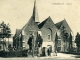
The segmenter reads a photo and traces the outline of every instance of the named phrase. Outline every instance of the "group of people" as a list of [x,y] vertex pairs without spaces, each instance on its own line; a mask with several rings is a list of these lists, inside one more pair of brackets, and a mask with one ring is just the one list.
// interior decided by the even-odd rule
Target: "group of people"
[[37,49],[38,53],[38,56],[40,56],[41,50],[40,52],[41,48],[43,41],[42,37],[41,37],[39,33],[36,39],[36,44],[35,41],[34,44],[33,42],[34,37],[31,33],[27,43],[29,46],[29,52],[32,52],[32,47],[33,47],[35,43],[35,48],[39,48]]

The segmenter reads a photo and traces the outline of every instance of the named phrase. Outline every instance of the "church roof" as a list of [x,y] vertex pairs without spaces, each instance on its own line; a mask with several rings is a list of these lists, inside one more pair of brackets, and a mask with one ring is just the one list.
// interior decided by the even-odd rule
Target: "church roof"
[[[21,30],[17,29],[16,32],[18,36],[22,31],[24,29],[25,29],[28,24],[32,21],[39,22],[37,10],[36,3],[36,1],[34,1],[34,4],[33,13],[29,21],[23,26]],[[16,37],[17,37],[17,36],[16,35]]]
[[18,36],[22,31],[22,30],[26,28],[26,25],[27,27],[29,23],[30,25],[30,23],[33,19],[33,17],[31,17],[29,21],[23,26],[21,30],[17,29],[16,30],[16,37],[18,37]]
[[63,20],[62,21],[55,24],[58,29],[62,29],[62,26],[64,26],[67,30],[68,33],[72,32],[72,31],[66,20],[65,19]]
[[50,16],[48,18],[43,21],[38,25],[39,29],[41,29],[46,22],[48,20],[52,20]]
[[59,29],[61,26],[64,20],[61,21],[55,24],[55,26]]

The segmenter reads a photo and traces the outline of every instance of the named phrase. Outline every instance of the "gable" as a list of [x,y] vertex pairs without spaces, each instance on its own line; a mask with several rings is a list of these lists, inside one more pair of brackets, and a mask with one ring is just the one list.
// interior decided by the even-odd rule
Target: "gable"
[[18,36],[22,31],[26,31],[27,32],[29,30],[37,30],[38,28],[37,24],[36,24],[34,19],[33,16],[32,16],[28,22],[22,27],[22,29],[18,32],[16,37],[18,37]]
[[39,29],[44,28],[52,28],[57,29],[55,25],[50,16],[48,18],[43,21],[43,22],[38,25]]
[[66,20],[64,20],[61,25],[59,30],[61,30],[63,27],[64,26],[66,30],[66,32],[70,34],[72,31]]
[[37,23],[34,22],[36,21],[32,18],[34,17],[32,17],[24,28],[23,30],[25,31],[32,30],[37,30],[38,28]]
[[50,28],[54,31],[58,30],[57,29],[54,23],[50,17],[48,17],[48,18],[43,26],[43,28]]
[[55,25],[59,30],[61,26],[63,21],[61,21],[55,24]]
[[48,19],[45,20],[38,25],[38,28],[41,29],[47,20]]

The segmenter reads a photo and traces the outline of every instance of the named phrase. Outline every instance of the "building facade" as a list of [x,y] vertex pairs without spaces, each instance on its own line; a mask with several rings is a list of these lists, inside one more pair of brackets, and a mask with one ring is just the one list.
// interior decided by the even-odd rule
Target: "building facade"
[[55,24],[58,29],[57,34],[58,32],[58,43],[57,48],[58,52],[70,52],[70,51],[72,47],[72,42],[74,35],[73,37],[73,33],[66,20],[64,18],[64,20]]
[[[67,20],[64,20],[56,24],[55,25],[50,16],[42,22],[40,23],[39,23],[37,10],[36,6],[36,2],[34,2],[33,14],[32,15],[30,19],[25,25],[24,27],[23,25],[23,28],[19,30],[20,29],[17,29],[15,34],[13,38],[13,47],[17,49],[19,48],[24,49],[29,49],[29,47],[27,43],[31,33],[32,35],[33,33],[34,39],[34,47],[36,44],[36,39],[38,35],[39,34],[40,34],[43,40],[42,49],[44,47],[52,49],[51,50],[51,52],[57,52],[55,51],[64,52],[68,52],[71,47],[72,49],[72,39],[73,35],[72,37],[72,31],[66,21]],[[64,30],[63,28],[64,27],[68,30]],[[63,37],[66,36],[66,38]]]
[[58,30],[55,25],[50,16],[38,25],[40,31],[41,31],[43,40],[43,44],[42,47],[44,47],[51,48],[52,52],[55,52],[55,40],[56,34]]

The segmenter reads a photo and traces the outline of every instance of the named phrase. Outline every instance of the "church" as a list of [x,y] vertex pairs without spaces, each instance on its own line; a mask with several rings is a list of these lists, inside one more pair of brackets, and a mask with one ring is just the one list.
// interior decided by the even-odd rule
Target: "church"
[[[72,31],[67,22],[65,19],[62,21],[55,24],[54,23],[50,16],[40,23],[38,17],[38,13],[36,5],[36,0],[34,3],[33,12],[31,17],[27,23],[21,28],[23,29],[16,29],[16,32],[14,36],[13,37],[13,47],[17,49],[20,48],[23,50],[25,49],[29,49],[29,47],[27,43],[31,33],[32,35],[33,33],[34,39],[33,43],[34,42],[33,48],[35,45],[37,36],[40,34],[43,40],[42,48],[47,47],[45,48],[50,48],[51,49],[51,53],[53,53],[57,51],[60,52],[69,52],[69,51],[72,47],[72,42],[73,36],[72,35]],[[62,36],[66,36],[66,38],[64,37]]]

